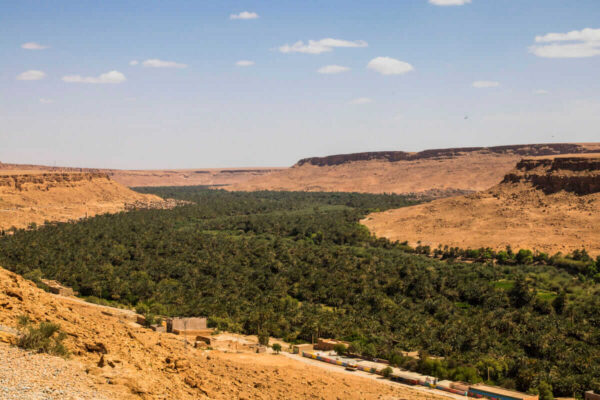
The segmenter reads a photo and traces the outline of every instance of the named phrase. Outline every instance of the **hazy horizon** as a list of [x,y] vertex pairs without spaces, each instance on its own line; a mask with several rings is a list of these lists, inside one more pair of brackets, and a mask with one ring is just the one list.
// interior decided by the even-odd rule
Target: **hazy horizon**
[[386,1],[360,3],[336,1],[280,2],[270,1],[201,3],[180,0],[169,2],[106,1],[101,3],[66,1],[58,5],[40,1],[4,2],[0,7],[0,52],[4,57],[0,72],[0,162],[97,168],[162,169],[291,166],[301,158],[372,151],[418,151],[435,148],[600,141],[600,79],[600,3],[594,0],[578,0],[576,7],[561,0],[504,1],[480,0],[409,0],[396,4]]

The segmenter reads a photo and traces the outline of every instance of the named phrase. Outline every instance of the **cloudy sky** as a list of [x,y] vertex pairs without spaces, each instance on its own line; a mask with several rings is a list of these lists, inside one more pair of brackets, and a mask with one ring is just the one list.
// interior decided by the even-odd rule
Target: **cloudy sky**
[[430,148],[548,142],[600,141],[600,0],[373,0],[366,2],[333,0],[211,1],[51,1],[7,0],[0,3],[0,162],[119,168],[180,168],[240,166],[287,166],[304,157],[353,152],[385,150],[415,151]]

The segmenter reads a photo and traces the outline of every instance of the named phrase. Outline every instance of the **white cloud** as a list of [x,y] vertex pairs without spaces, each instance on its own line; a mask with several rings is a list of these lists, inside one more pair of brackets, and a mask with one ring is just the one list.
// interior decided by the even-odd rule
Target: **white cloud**
[[562,41],[580,41],[589,42],[600,41],[600,29],[585,28],[585,29],[578,31],[572,31],[565,33],[549,33],[545,35],[541,36],[535,36],[535,43],[544,43]]
[[374,101],[370,98],[366,97],[359,97],[361,98],[357,98],[350,101],[349,104],[357,105],[368,104],[373,102]]
[[166,61],[158,59],[149,59],[144,61],[143,60],[142,64],[144,67],[163,68],[186,68],[188,64],[184,64],[171,61]]
[[46,77],[46,75],[43,71],[35,70],[29,70],[19,74],[16,78],[17,80],[32,81],[36,80],[40,80]]
[[246,60],[239,60],[241,61],[237,61],[236,64],[238,66],[245,67],[252,66],[256,63],[254,61]]
[[337,74],[348,71],[351,69],[348,67],[337,65],[328,65],[322,67],[317,70],[318,73],[323,74]]
[[542,46],[532,46],[529,48],[530,52],[539,57],[548,58],[585,58],[600,55],[600,42],[596,43],[590,42],[589,43],[561,44],[554,44]]
[[131,66],[135,66],[139,64],[139,61],[137,60],[133,60],[129,62],[130,67]]
[[31,50],[40,50],[47,49],[49,46],[38,44],[40,43],[32,42],[27,42],[23,44],[20,46],[24,49]]
[[546,95],[550,93],[549,91],[542,89],[538,89],[540,90],[536,90],[532,93],[539,95]]
[[40,103],[45,104],[50,104],[54,102],[54,100],[46,98],[41,98],[39,99]]
[[230,19],[235,20],[239,19],[244,20],[255,19],[260,18],[258,14],[254,12],[243,11],[238,14],[230,14]]
[[277,49],[283,53],[296,53],[315,54],[319,54],[332,51],[336,47],[350,48],[367,47],[368,43],[362,40],[351,41],[329,38],[325,38],[320,40],[309,40],[306,44],[302,41],[298,41],[291,45],[287,44],[281,46]]
[[414,67],[410,64],[393,58],[387,57],[376,57],[367,64],[367,68],[378,72],[384,75],[395,75],[404,74],[414,70]]
[[496,81],[487,81],[483,80],[481,81],[476,81],[472,83],[472,87],[477,88],[490,88],[499,87],[500,85],[500,83]]
[[[529,51],[533,54],[539,57],[550,58],[580,58],[591,57],[600,55],[600,29],[587,28],[577,31],[572,31],[565,33],[549,33],[545,35],[535,37],[535,43],[548,43],[543,45],[536,45],[529,47]],[[571,43],[563,43],[565,42],[573,42]]]
[[97,77],[83,77],[79,75],[73,75],[65,76],[61,79],[65,82],[70,83],[78,83],[101,84],[112,84],[121,83],[127,80],[126,79],[125,75],[118,71],[114,70],[109,72],[102,74]]
[[429,0],[429,3],[432,4],[439,6],[459,6],[471,3],[471,0]]

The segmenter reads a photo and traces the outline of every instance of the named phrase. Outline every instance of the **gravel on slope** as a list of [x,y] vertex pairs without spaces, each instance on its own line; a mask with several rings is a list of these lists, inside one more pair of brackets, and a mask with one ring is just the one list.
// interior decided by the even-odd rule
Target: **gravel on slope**
[[113,398],[95,390],[95,385],[86,373],[83,366],[74,361],[70,361],[57,357],[41,354],[37,354],[4,344],[0,344],[0,400],[51,400],[55,399],[68,400],[109,400]]

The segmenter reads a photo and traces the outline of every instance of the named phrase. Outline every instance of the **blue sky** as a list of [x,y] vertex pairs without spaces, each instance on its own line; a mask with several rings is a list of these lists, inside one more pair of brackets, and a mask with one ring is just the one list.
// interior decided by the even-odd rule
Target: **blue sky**
[[600,141],[600,2],[596,0],[399,0],[359,2],[332,0],[308,1],[19,1],[0,1],[0,161],[75,166],[127,168],[179,168],[245,166],[287,166],[304,157],[362,151],[395,150],[415,151],[430,148],[546,142]]

